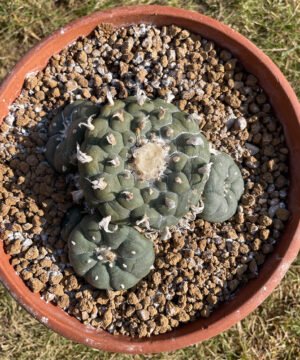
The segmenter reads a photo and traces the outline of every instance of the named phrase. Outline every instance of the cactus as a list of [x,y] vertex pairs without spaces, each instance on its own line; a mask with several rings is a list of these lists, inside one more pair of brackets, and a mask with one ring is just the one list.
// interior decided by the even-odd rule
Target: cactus
[[81,143],[83,140],[86,127],[92,128],[92,117],[97,115],[99,111],[99,107],[92,103],[92,102],[79,100],[68,105],[54,117],[49,127],[49,139],[46,146],[46,157],[50,164],[54,167],[57,172],[65,173],[71,170],[76,162],[75,159],[77,143]]
[[147,239],[133,228],[128,226],[122,226],[118,228],[109,224],[109,219],[102,219],[96,215],[86,215],[73,229],[68,237],[69,261],[77,274],[84,277],[87,282],[96,288],[103,289],[124,290],[132,287],[148,274],[154,262],[154,251],[152,242]]
[[75,206],[75,207],[70,208],[65,215],[61,226],[62,227],[61,236],[62,240],[67,241],[70,234],[73,229],[81,220],[83,216],[82,212],[80,208]]
[[68,244],[70,262],[77,274],[84,277],[95,288],[121,290],[130,288],[148,274],[154,261],[154,251],[152,242],[135,229],[160,230],[163,239],[165,234],[170,234],[168,227],[174,225],[192,209],[198,212],[203,208],[199,216],[208,221],[219,222],[227,220],[234,215],[240,197],[244,189],[244,183],[239,169],[231,157],[221,152],[211,152],[209,144],[200,131],[195,117],[179,111],[177,107],[160,99],[149,101],[141,91],[136,97],[114,101],[110,93],[108,95],[109,104],[100,107],[88,101],[77,101],[69,105],[55,117],[50,126],[46,154],[48,160],[58,172],[65,172],[78,168],[80,188],[71,194],[79,201],[83,195],[93,215],[83,215],[81,207],[74,207],[68,211],[63,222],[61,236]]
[[207,221],[214,222],[222,222],[227,220],[235,214],[239,200],[244,190],[244,182],[240,171],[238,167],[230,156],[222,152],[218,152],[211,155],[211,166],[209,178],[204,188],[203,197],[204,209],[200,216],[202,218]]
[[91,207],[96,207],[103,217],[111,216],[112,222],[116,224],[139,225],[147,228],[162,229],[175,224],[189,211],[191,207],[199,202],[208,174],[204,167],[209,163],[210,155],[208,143],[204,136],[200,133],[198,125],[192,116],[179,111],[177,107],[160,99],[151,101],[134,97],[130,97],[123,101],[119,100],[102,107],[98,116],[93,121],[93,128],[86,129],[85,138],[78,151],[80,182],[86,200]]

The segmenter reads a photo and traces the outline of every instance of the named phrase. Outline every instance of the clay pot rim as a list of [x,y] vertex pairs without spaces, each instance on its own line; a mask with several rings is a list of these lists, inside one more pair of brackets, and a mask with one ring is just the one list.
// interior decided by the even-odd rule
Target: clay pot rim
[[[92,347],[108,351],[136,354],[141,353],[151,353],[176,350],[210,338],[224,331],[245,317],[265,300],[265,299],[281,281],[289,266],[296,257],[300,247],[300,229],[299,225],[300,201],[296,199],[299,194],[295,186],[300,180],[300,172],[293,165],[291,174],[295,175],[292,180],[293,196],[289,198],[293,206],[293,213],[288,225],[289,231],[285,231],[279,242],[289,244],[271,255],[264,265],[259,277],[259,286],[256,286],[250,297],[247,295],[250,290],[238,292],[235,299],[224,305],[227,310],[225,314],[219,316],[214,314],[206,320],[199,320],[187,324],[164,335],[153,336],[148,339],[134,339],[127,337],[110,335],[103,331],[97,331],[82,324],[77,320],[67,315],[64,311],[44,302],[37,294],[32,294],[8,262],[8,258],[5,254],[2,246],[0,246],[0,258],[4,260],[0,262],[0,279],[13,297],[29,312],[42,323],[65,337]],[[7,115],[9,106],[19,94],[21,88],[17,86],[12,89],[12,84],[23,82],[28,72],[24,73],[24,68],[29,67],[28,63],[60,37],[65,37],[69,44],[83,34],[79,32],[75,36],[71,33],[79,26],[87,25],[91,22],[103,23],[114,22],[116,18],[121,18],[119,26],[134,23],[146,23],[163,24],[166,19],[171,23],[192,23],[191,27],[198,25],[204,27],[211,34],[222,34],[231,42],[231,49],[227,43],[222,46],[237,54],[241,49],[255,58],[258,64],[267,68],[272,76],[272,81],[276,79],[279,95],[285,95],[290,116],[297,119],[298,127],[300,123],[300,107],[295,93],[277,66],[260,50],[251,42],[227,26],[199,13],[170,7],[148,5],[116,8],[95,13],[76,20],[44,39],[29,51],[17,64],[3,82],[0,88],[0,121]],[[45,67],[48,57],[40,60],[39,66],[30,68],[33,73]],[[293,157],[300,159],[300,145],[296,146],[292,143]],[[210,38],[218,43],[213,37],[202,33],[204,37]],[[139,20],[131,22],[126,19],[134,18]],[[236,42],[236,52],[233,46]]]

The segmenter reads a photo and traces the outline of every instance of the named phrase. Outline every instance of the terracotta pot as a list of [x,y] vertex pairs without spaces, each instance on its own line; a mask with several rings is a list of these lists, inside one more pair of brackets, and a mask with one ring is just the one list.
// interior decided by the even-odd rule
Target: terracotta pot
[[300,229],[299,225],[300,207],[300,110],[296,95],[281,72],[267,56],[248,40],[230,28],[210,18],[197,13],[168,7],[152,6],[138,6],[121,8],[95,13],[78,20],[57,31],[34,47],[15,67],[0,87],[0,122],[7,115],[9,106],[20,93],[24,80],[28,74],[43,69],[52,55],[60,51],[79,37],[87,35],[100,23],[111,23],[117,26],[129,25],[135,23],[152,23],[158,25],[175,24],[213,40],[222,47],[229,49],[244,65],[248,71],[255,75],[268,95],[276,113],[283,126],[290,153],[290,173],[291,183],[289,195],[289,206],[291,217],[283,235],[274,250],[260,270],[258,278],[250,281],[230,302],[222,304],[208,319],[201,319],[183,326],[166,334],[140,340],[122,336],[114,336],[104,331],[98,331],[81,323],[54,305],[45,303],[38,294],[33,294],[15,272],[9,261],[9,257],[4,253],[2,240],[0,244],[0,279],[15,299],[38,320],[53,330],[68,338],[95,348],[108,351],[130,353],[151,353],[175,350],[210,338],[222,332],[241,320],[262,303],[279,283],[297,254],[300,247]]

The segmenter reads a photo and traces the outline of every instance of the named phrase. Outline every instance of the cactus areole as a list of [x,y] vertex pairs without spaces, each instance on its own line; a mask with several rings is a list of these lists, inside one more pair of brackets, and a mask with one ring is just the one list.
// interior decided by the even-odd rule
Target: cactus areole
[[[75,271],[93,286],[100,289],[127,289],[133,286],[149,272],[154,260],[153,245],[141,232],[155,230],[163,234],[168,233],[168,227],[175,225],[192,209],[205,209],[199,216],[208,221],[216,222],[225,221],[234,215],[240,197],[244,188],[243,180],[239,169],[230,156],[223,153],[212,154],[207,140],[201,133],[195,116],[182,112],[174,105],[159,99],[149,100],[141,90],[137,95],[123,100],[114,100],[108,95],[109,104],[99,106],[87,101],[77,101],[68,105],[56,115],[50,126],[50,137],[46,147],[48,160],[58,172],[67,173],[78,167],[80,189],[74,192],[83,197],[94,216],[85,215],[79,207],[71,209],[66,216],[63,225],[62,238],[69,243],[69,259]],[[198,206],[201,201],[202,207]]]

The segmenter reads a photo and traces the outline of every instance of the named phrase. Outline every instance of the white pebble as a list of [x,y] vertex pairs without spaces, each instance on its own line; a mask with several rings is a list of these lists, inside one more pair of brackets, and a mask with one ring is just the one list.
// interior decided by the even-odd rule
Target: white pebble
[[33,243],[31,239],[27,238],[26,238],[24,242],[22,244],[22,250],[26,249],[27,248],[31,245],[33,244],[31,243]]
[[81,67],[78,65],[74,67],[74,71],[77,73],[81,74],[83,71],[82,67]]
[[242,130],[241,131],[245,129],[247,126],[247,122],[245,118],[244,117],[240,117],[236,119],[235,124],[234,124],[236,129],[238,130]]
[[236,117],[234,116],[230,116],[226,119],[225,124],[228,131],[234,124],[236,120]]
[[5,119],[5,123],[10,126],[12,126],[15,120],[15,117],[11,114],[9,114]]

